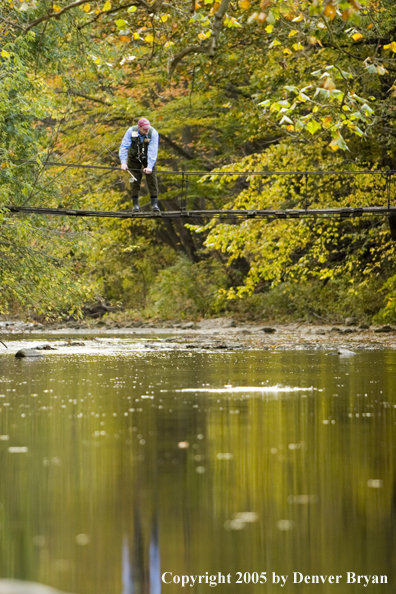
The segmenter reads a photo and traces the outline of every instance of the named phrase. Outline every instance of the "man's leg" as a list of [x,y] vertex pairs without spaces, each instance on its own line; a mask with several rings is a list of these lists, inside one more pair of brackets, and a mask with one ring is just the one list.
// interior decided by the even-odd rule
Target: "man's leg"
[[153,212],[158,212],[160,211],[157,200],[158,198],[158,189],[157,170],[155,164],[151,174],[146,174],[146,178],[151,200],[151,204]]
[[133,206],[133,211],[138,212],[139,210],[139,192],[141,183],[142,175],[142,167],[139,161],[136,161],[132,159],[128,159],[128,168],[134,176],[137,179],[131,183],[131,190]]

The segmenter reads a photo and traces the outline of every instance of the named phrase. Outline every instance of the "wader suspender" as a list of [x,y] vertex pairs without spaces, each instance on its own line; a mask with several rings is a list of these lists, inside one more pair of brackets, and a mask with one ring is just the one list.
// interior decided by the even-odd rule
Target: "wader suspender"
[[148,163],[148,149],[149,143],[151,139],[152,133],[152,127],[150,127],[147,137],[141,143],[139,137],[137,137],[137,158],[140,163],[145,167],[147,167]]

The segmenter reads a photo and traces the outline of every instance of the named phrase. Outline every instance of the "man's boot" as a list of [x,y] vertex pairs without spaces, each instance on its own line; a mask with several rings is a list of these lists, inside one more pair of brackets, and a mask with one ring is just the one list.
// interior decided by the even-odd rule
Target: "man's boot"
[[134,196],[132,197],[133,205],[133,212],[139,212],[139,200],[138,196]]
[[155,212],[160,212],[160,210],[158,206],[157,197],[158,196],[151,196],[151,201],[152,211]]

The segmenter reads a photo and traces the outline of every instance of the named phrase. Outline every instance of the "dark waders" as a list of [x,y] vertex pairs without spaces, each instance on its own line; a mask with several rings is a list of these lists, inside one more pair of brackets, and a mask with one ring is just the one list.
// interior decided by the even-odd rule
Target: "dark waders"
[[[143,172],[143,168],[148,166],[135,159],[130,156],[129,155],[127,164],[129,169],[136,179],[131,185],[132,198],[133,202],[133,210],[138,211],[139,209],[139,193]],[[158,190],[157,169],[155,164],[151,174],[146,174],[146,179],[151,199],[151,203],[153,210],[157,211],[159,210],[157,202],[158,194]]]

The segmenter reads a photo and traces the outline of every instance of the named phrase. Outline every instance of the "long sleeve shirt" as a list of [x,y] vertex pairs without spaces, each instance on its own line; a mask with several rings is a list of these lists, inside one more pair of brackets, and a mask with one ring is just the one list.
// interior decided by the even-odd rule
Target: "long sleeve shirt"
[[[157,131],[153,127],[152,134],[148,148],[147,156],[148,160],[148,168],[152,170],[156,162],[158,153],[159,135]],[[122,164],[127,163],[128,151],[132,143],[132,126],[126,132],[123,138],[119,151],[119,157]],[[148,135],[142,135],[138,131],[138,140],[142,143],[144,139],[148,137]]]

